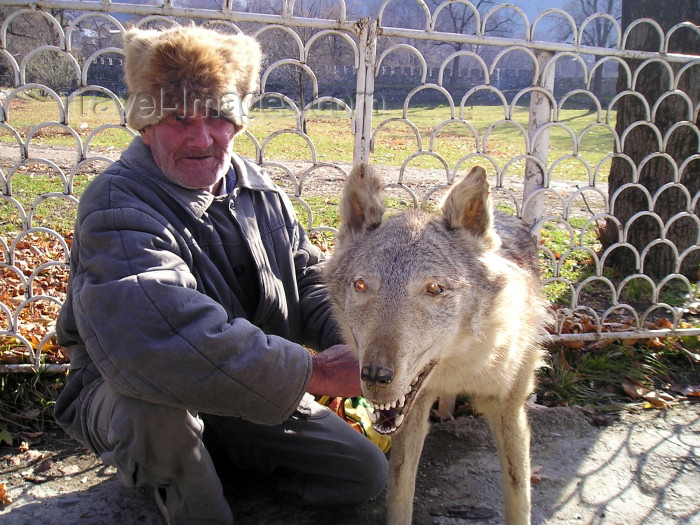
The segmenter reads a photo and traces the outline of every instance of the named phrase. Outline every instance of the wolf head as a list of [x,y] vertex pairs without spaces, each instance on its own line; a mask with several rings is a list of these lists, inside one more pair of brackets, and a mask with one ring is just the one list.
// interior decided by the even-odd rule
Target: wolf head
[[[485,170],[479,166],[475,166],[465,178],[449,194],[443,204],[443,219],[451,229],[462,229],[473,234],[491,247],[497,247],[500,243],[494,227],[492,202]],[[381,224],[385,210],[383,188],[380,179],[374,175],[369,165],[361,164],[353,168],[347,179],[341,199],[339,212],[341,221],[339,231],[339,242],[342,244],[346,238],[362,234],[362,232],[376,228]]]
[[340,202],[340,224],[336,250],[326,267],[326,278],[335,312],[347,342],[356,349],[360,363],[364,394],[375,406],[375,427],[382,432],[394,431],[420,395],[438,395],[442,392],[468,391],[470,383],[489,383],[490,362],[496,358],[488,349],[506,346],[509,301],[503,289],[508,286],[508,294],[521,295],[514,300],[527,304],[527,272],[504,256],[493,215],[489,186],[484,168],[476,167],[448,194],[440,215],[416,210],[386,218],[381,183],[366,164],[354,168],[347,180]]

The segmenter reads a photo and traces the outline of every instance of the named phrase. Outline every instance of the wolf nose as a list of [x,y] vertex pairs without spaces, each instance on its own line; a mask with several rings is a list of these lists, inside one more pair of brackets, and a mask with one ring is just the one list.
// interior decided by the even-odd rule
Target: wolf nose
[[361,369],[361,378],[362,380],[372,384],[384,385],[388,385],[393,379],[394,374],[393,369],[380,366],[365,365]]

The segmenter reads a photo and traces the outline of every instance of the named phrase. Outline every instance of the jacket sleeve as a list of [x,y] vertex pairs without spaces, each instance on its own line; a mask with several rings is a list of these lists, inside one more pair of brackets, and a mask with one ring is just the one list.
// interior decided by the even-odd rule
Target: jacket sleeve
[[317,350],[323,350],[333,345],[342,343],[339,327],[332,315],[330,300],[323,276],[322,268],[324,263],[322,257],[322,253],[309,239],[300,225],[300,243],[294,257],[299,292],[301,313],[304,330],[308,345]]
[[226,313],[220,305],[196,289],[195,279],[181,255],[182,247],[164,219],[142,209],[124,207],[94,211],[81,219],[77,263],[72,279],[72,298],[77,327],[91,357],[105,379],[119,393],[148,401],[208,413],[241,417],[260,424],[275,424],[284,420],[294,411],[303,395],[311,373],[311,358],[304,348],[281,338],[265,334],[246,320],[238,319],[228,322]]
[[324,257],[320,249],[311,242],[304,229],[297,220],[291,203],[286,195],[280,191],[280,196],[289,221],[293,224],[293,230],[291,243],[295,248],[293,255],[298,291],[302,328],[304,336],[304,344],[316,350],[321,351],[334,345],[342,343],[339,327],[332,315],[330,300],[323,276]]

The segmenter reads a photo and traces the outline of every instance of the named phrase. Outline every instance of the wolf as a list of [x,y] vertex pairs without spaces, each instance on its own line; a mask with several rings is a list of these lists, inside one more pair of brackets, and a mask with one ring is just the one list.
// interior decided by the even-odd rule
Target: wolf
[[545,304],[541,295],[536,246],[527,227],[518,217],[494,211],[485,170],[477,165],[446,197],[440,214],[414,210],[386,217],[382,182],[365,163],[354,167],[346,180],[339,207],[340,222],[334,252],[324,270],[333,310],[347,342],[357,353],[364,397],[371,402],[373,425],[379,432],[393,434],[387,500],[387,522],[391,525],[411,524],[416,475],[425,437],[429,429],[429,413],[436,399],[467,393],[474,409],[486,416],[499,453],[505,505],[505,522],[509,525],[530,524],[530,488],[529,429],[525,405],[534,388],[535,372],[540,363]]

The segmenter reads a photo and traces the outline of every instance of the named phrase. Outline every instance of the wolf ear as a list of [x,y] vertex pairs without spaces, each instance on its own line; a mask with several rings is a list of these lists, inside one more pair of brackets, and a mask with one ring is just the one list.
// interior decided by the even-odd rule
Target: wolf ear
[[486,171],[480,166],[475,166],[463,180],[452,189],[443,204],[443,218],[452,229],[463,228],[482,240],[490,248],[497,248],[500,244],[500,239],[494,229],[492,204],[489,184],[486,177]]
[[341,222],[339,232],[341,236],[347,234],[373,228],[380,224],[385,210],[383,190],[383,186],[380,179],[374,175],[368,164],[364,163],[354,166],[346,180],[340,201],[339,212]]

